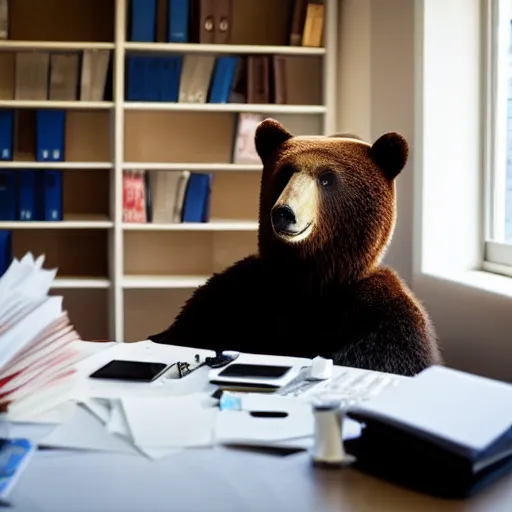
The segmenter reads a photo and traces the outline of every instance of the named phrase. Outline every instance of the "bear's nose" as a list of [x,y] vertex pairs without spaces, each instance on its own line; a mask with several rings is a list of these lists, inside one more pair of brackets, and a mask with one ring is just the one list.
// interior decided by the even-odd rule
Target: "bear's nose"
[[291,231],[290,227],[296,224],[296,218],[294,213],[292,209],[287,205],[280,205],[273,208],[271,214],[272,222],[274,229],[278,232],[282,232]]

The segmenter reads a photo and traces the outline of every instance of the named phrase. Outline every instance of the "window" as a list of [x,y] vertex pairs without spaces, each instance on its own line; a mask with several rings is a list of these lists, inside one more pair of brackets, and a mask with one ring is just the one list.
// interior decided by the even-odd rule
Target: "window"
[[486,48],[487,72],[485,77],[486,93],[486,168],[486,236],[484,269],[512,275],[512,0],[487,0],[487,43]]

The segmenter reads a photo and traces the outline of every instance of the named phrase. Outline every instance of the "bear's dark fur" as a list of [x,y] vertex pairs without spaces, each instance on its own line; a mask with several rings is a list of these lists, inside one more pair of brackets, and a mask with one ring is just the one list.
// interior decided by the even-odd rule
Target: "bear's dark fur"
[[263,163],[259,213],[258,254],[249,256],[210,278],[206,284],[195,291],[168,330],[149,338],[157,342],[218,350],[236,350],[245,352],[286,355],[312,358],[318,355],[334,359],[335,364],[407,375],[412,375],[433,364],[441,363],[435,332],[426,313],[405,284],[393,270],[381,265],[381,260],[394,230],[396,205],[394,180],[404,167],[408,156],[407,142],[395,132],[383,135],[372,146],[352,136],[312,137],[294,137],[275,120],[267,119],[256,130],[255,145]]

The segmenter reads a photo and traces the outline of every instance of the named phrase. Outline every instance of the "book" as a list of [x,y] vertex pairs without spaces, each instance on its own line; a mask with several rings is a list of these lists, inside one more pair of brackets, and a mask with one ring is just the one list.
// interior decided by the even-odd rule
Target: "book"
[[8,39],[9,29],[9,9],[8,0],[0,0],[0,40],[4,40]]
[[50,74],[49,99],[53,101],[72,101],[76,100],[77,96],[79,69],[79,54],[76,52],[68,53],[52,53],[50,59]]
[[256,129],[263,119],[263,116],[259,114],[247,113],[240,113],[238,117],[233,156],[233,163],[240,164],[261,164],[261,160],[256,150],[255,143],[254,141]]
[[50,52],[35,51],[33,52],[20,52],[16,53],[15,75],[15,100],[32,100],[39,101],[48,99],[48,89],[50,62]]
[[80,337],[72,325],[67,312],[63,308],[63,298],[58,296],[50,296],[49,291],[58,269],[43,269],[44,255],[36,259],[29,252],[20,260],[14,259],[0,280],[0,411],[8,421],[29,421],[70,399],[78,382],[75,366],[79,356],[75,343]]
[[128,223],[143,223],[147,222],[146,191],[145,171],[137,171],[127,170],[123,172],[123,222]]
[[325,14],[325,7],[322,0],[309,0],[306,11],[302,40],[302,46],[315,47],[321,47],[323,42],[323,37]]

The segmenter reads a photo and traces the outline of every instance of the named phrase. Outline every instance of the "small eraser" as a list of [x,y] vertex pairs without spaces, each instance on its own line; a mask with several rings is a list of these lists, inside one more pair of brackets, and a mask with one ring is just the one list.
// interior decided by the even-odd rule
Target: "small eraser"
[[326,359],[320,356],[316,356],[312,361],[310,372],[310,378],[317,380],[325,380],[331,378],[332,374],[333,364],[333,359]]

